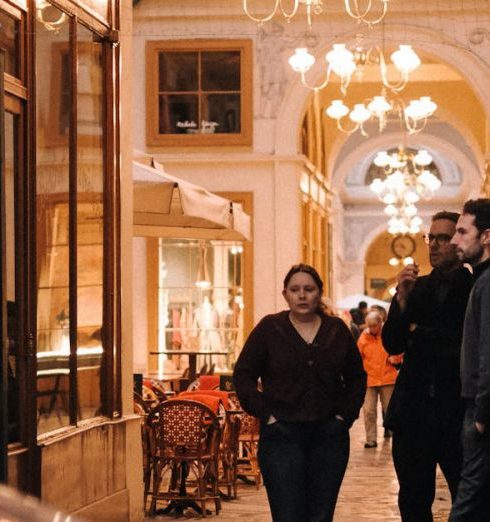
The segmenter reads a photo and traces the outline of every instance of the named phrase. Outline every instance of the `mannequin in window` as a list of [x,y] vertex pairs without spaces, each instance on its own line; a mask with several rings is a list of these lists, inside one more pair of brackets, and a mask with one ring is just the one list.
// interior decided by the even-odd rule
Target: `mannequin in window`
[[221,351],[222,345],[218,329],[219,325],[219,315],[216,309],[212,305],[208,296],[204,296],[201,306],[196,308],[194,318],[195,325],[198,329],[200,342],[200,351]]

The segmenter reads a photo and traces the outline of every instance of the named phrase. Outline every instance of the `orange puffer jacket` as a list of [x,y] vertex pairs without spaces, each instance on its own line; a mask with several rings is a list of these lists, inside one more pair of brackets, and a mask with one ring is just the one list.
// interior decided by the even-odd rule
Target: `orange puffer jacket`
[[367,386],[381,386],[394,384],[396,380],[398,372],[393,365],[401,363],[402,359],[402,355],[396,356],[390,356],[385,350],[383,346],[380,334],[374,336],[366,329],[361,334],[358,341],[358,346],[363,362],[364,368],[367,374]]

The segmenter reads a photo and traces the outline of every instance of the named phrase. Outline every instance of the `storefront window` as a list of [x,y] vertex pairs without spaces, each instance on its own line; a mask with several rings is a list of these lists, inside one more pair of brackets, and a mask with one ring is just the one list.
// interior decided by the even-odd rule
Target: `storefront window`
[[102,44],[93,42],[93,34],[79,24],[77,33],[78,38],[77,119],[77,352],[78,417],[82,419],[92,417],[101,412],[102,344],[103,302],[103,184],[104,174],[103,151],[103,125]]
[[[242,266],[243,248],[241,243],[219,241],[159,239],[158,325],[158,352],[170,351],[197,352],[197,370],[221,372],[230,371],[243,342],[243,295]],[[182,373],[189,363],[188,357],[173,353],[169,354],[161,353],[158,357],[158,373],[163,374]]]
[[[105,239],[105,180],[106,172],[104,147],[105,119],[104,102],[106,90],[104,83],[103,41],[81,23],[76,26],[76,55],[69,36],[73,19],[65,15],[65,22],[54,31],[39,20],[36,28],[37,98],[37,257],[38,269],[37,318],[38,333],[37,340],[37,372],[38,434],[107,412],[107,395],[112,379],[106,378],[107,356],[104,349],[104,331],[110,331],[111,319],[104,321],[104,302],[112,297],[110,292],[104,293],[105,271],[108,243]],[[62,12],[54,13],[51,5],[51,14],[54,19],[61,19]]]
[[4,120],[5,130],[4,142],[5,148],[5,166],[4,170],[5,180],[5,202],[6,250],[5,254],[7,313],[7,341],[8,347],[7,364],[8,386],[8,443],[19,441],[19,377],[18,373],[19,359],[17,340],[17,309],[15,301],[15,174],[15,156],[16,116],[6,111]]
[[[39,21],[36,25],[36,38],[37,146],[37,288],[37,392],[38,432],[43,432],[69,424],[69,399],[70,389],[69,368],[70,346],[70,321],[69,198],[69,148],[68,133],[62,135],[54,115],[64,114],[71,105],[70,89],[64,89],[64,95],[60,95],[62,82],[55,58],[63,50],[67,57],[69,46],[69,26],[66,22],[55,33]],[[52,6],[60,17],[62,12]]]

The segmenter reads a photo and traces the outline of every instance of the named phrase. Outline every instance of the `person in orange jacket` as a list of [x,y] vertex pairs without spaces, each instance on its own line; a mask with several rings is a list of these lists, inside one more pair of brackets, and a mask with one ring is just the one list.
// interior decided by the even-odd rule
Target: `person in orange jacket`
[[378,395],[381,401],[383,416],[386,411],[393,391],[398,372],[395,366],[401,364],[402,356],[390,356],[384,349],[381,338],[381,331],[383,323],[381,314],[376,311],[370,311],[365,318],[367,327],[361,334],[358,341],[358,346],[363,362],[364,368],[367,374],[367,386],[363,409],[366,437],[365,448],[377,448],[377,413]]

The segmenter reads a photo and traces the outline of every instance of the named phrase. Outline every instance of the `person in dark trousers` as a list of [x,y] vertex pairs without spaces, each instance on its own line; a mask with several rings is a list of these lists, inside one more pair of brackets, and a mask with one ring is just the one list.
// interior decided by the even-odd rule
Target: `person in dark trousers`
[[488,522],[490,518],[490,198],[466,201],[452,241],[460,259],[472,265],[475,283],[469,298],[464,324],[464,329],[461,353],[461,371],[462,393],[465,403],[465,412],[463,428],[463,468],[456,499],[453,505],[449,519],[450,522]]
[[349,458],[349,428],[358,416],[364,397],[366,386],[366,377],[359,352],[348,328],[340,318],[324,315],[320,300],[323,289],[323,283],[316,270],[308,265],[301,264],[292,266],[284,280],[283,295],[290,309],[264,317],[250,334],[237,361],[234,372],[234,385],[243,410],[261,420],[258,457],[274,522],[332,522],[338,493]]
[[433,216],[429,234],[425,238],[428,245],[430,262],[433,269],[429,275],[419,277],[417,264],[407,265],[398,275],[398,285],[382,333],[383,345],[390,355],[405,354],[385,419],[385,427],[393,432],[392,454],[399,485],[398,504],[403,522],[432,522],[432,505],[435,494],[436,466],[440,466],[454,501],[459,481],[462,462],[462,449],[460,439],[463,411],[463,405],[460,395],[459,360],[465,308],[472,285],[472,276],[457,257],[455,248],[450,242],[455,232],[458,214],[442,211]]

